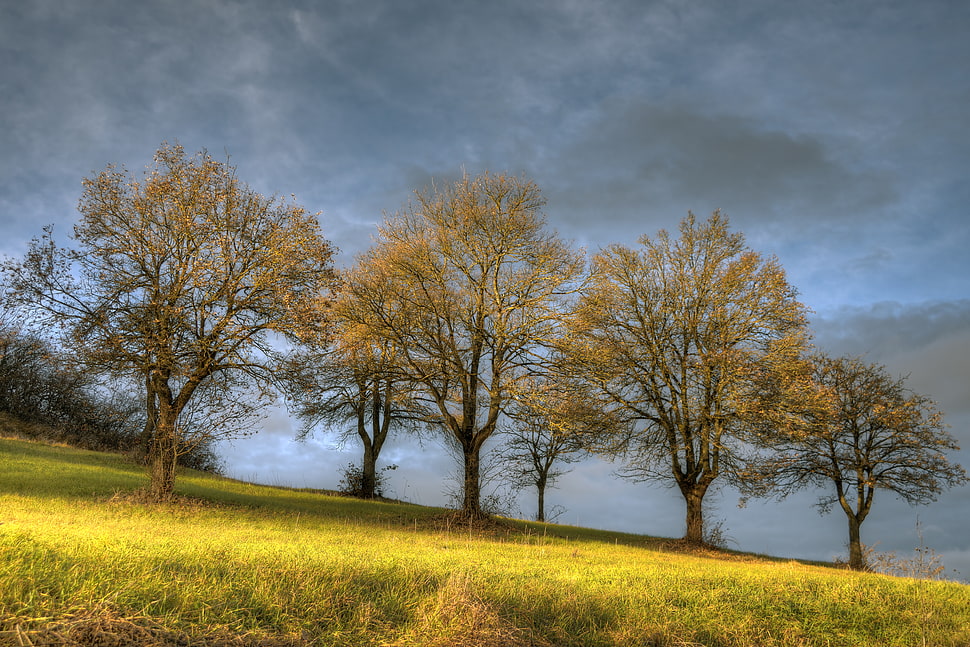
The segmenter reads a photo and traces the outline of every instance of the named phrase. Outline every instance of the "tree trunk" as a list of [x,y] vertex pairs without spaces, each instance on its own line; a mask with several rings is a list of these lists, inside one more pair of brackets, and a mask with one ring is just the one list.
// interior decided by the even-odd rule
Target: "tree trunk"
[[377,457],[370,442],[364,442],[364,448],[362,470],[362,479],[359,496],[363,498],[374,498],[376,494],[376,463]]
[[154,432],[149,458],[150,487],[149,492],[152,499],[156,501],[166,501],[171,499],[174,492],[174,488],[177,456],[177,441],[174,416],[170,415],[170,408],[162,406]]
[[151,377],[146,377],[146,397],[145,402],[146,424],[138,440],[137,450],[139,454],[138,458],[144,464],[148,464],[152,453],[152,449],[155,436],[155,428],[157,421],[157,404],[156,400],[157,396],[152,387]]
[[476,519],[484,517],[480,504],[480,459],[478,446],[464,449],[464,478],[462,514],[470,519]]
[[544,507],[544,487],[540,487],[538,490],[538,507],[536,519],[539,522],[545,522]]
[[849,568],[856,570],[867,570],[867,566],[863,553],[861,539],[861,524],[854,515],[847,515],[849,528]]
[[685,495],[686,507],[686,532],[684,538],[689,544],[704,544],[703,498],[705,489],[699,490],[696,486],[695,489],[691,490]]
[[540,477],[536,484],[537,486],[538,500],[536,520],[539,522],[545,522],[544,505],[544,501],[546,482],[546,478]]

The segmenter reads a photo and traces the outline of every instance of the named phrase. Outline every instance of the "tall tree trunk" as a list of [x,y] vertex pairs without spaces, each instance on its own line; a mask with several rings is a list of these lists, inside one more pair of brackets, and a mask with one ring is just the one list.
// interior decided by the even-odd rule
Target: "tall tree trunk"
[[695,544],[704,544],[703,496],[703,492],[698,492],[692,489],[685,498],[686,504],[686,532],[684,538],[688,543]]
[[869,567],[866,563],[861,540],[861,525],[868,514],[872,501],[872,490],[867,497],[865,487],[860,480],[856,488],[856,503],[858,508],[854,509],[845,493],[841,482],[836,481],[836,488],[839,504],[847,516],[849,531],[849,568],[856,570],[865,570]]
[[363,457],[361,490],[359,494],[362,498],[374,498],[376,494],[376,462],[377,458],[372,442],[364,441],[364,448]]
[[137,450],[139,454],[138,458],[145,464],[149,463],[155,436],[155,429],[157,421],[157,396],[152,387],[152,383],[151,376],[147,376],[145,383],[145,394],[146,392],[145,404],[146,424],[138,440]]
[[867,565],[863,554],[861,538],[861,524],[854,514],[848,514],[849,538],[849,565],[851,569],[858,570],[867,570]]
[[547,478],[546,474],[540,474],[536,482],[538,498],[537,505],[537,511],[536,520],[540,522],[545,522],[544,505],[545,491],[547,482]]

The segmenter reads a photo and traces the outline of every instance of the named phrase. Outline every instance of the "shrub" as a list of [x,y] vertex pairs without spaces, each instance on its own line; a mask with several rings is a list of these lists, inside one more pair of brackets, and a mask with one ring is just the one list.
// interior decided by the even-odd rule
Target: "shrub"
[[396,469],[398,465],[389,465],[375,472],[373,483],[370,483],[361,466],[351,463],[342,470],[342,478],[340,482],[340,493],[359,498],[383,498],[387,484],[385,473]]

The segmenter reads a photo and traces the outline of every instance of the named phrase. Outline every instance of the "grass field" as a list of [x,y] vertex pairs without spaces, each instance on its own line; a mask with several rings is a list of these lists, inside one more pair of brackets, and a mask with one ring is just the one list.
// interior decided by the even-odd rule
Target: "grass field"
[[476,528],[452,524],[442,510],[397,503],[362,502],[318,492],[257,486],[192,472],[179,475],[179,504],[145,505],[131,494],[147,482],[140,468],[117,456],[0,438],[0,645],[87,644],[540,646],[545,645],[842,645],[863,646],[970,645],[970,586],[856,573],[816,565],[733,554],[679,552],[674,541],[591,530],[512,521]]

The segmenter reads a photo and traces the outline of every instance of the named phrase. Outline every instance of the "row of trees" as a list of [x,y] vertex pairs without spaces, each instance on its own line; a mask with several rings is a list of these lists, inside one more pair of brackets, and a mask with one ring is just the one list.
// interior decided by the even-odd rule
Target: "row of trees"
[[[947,462],[944,452],[956,448],[933,405],[885,376],[880,367],[810,356],[805,310],[777,261],[752,252],[719,212],[703,223],[688,215],[676,238],[664,231],[632,248],[613,244],[591,260],[546,227],[539,187],[524,178],[487,174],[423,192],[379,227],[376,242],[338,277],[332,266],[333,249],[314,218],[297,205],[261,196],[236,180],[233,168],[202,153],[188,158],[179,146],[162,146],[143,182],[111,167],[85,183],[73,250],[55,245],[48,232],[34,243],[24,260],[6,263],[7,300],[30,305],[35,320],[61,324],[63,341],[92,369],[143,383],[154,495],[171,496],[182,415],[199,400],[208,419],[245,420],[275,387],[285,392],[311,431],[322,423],[360,438],[364,448],[363,482],[374,484],[380,450],[393,428],[442,433],[459,452],[463,467],[462,514],[481,517],[481,449],[504,428],[508,452],[528,465],[519,473],[542,492],[561,458],[576,448],[623,457],[626,477],[671,481],[685,497],[687,541],[704,540],[703,499],[716,483],[733,483],[749,494],[786,493],[795,486],[825,482],[858,530],[877,488],[888,488],[911,501],[930,500],[944,488],[967,480],[962,469]],[[242,411],[239,398],[224,397],[235,389],[249,390]],[[844,399],[872,396],[851,410]],[[845,379],[826,381],[841,370]]]

